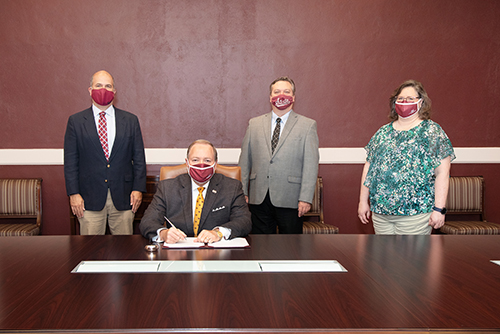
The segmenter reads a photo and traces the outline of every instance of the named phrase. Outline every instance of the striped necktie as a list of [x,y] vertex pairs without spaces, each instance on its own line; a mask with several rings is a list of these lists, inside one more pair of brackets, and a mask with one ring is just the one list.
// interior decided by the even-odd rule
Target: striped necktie
[[272,153],[274,153],[274,151],[279,141],[280,131],[280,126],[281,118],[277,118],[276,121],[276,125],[273,134],[271,143]]
[[104,111],[103,111],[99,113],[99,123],[98,121],[99,127],[98,132],[101,145],[103,149],[106,158],[109,162],[109,152],[108,141],[107,126],[107,122]]

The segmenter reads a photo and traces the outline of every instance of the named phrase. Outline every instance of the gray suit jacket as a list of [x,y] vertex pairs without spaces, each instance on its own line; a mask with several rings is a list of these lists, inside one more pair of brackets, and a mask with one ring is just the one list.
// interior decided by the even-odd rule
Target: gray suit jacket
[[[216,173],[210,181],[202,211],[199,228],[199,232],[205,229],[210,230],[218,226],[225,227],[231,229],[231,238],[245,236],[251,231],[250,213],[244,197],[241,184],[238,180],[232,179],[220,174]],[[188,174],[182,174],[175,178],[160,181],[155,196],[145,212],[140,224],[140,229],[143,236],[150,239],[156,235],[158,229],[162,227],[165,221],[164,216],[168,217],[171,222],[188,236],[194,236],[193,223],[192,196],[191,179]]]
[[249,204],[261,204],[269,190],[271,202],[275,207],[298,208],[298,201],[312,203],[318,173],[319,153],[319,144],[316,121],[298,114],[292,110],[283,130],[274,154],[271,153],[271,129],[272,113],[267,114],[251,119],[243,141],[239,163],[242,170],[242,177],[243,191],[249,198]]

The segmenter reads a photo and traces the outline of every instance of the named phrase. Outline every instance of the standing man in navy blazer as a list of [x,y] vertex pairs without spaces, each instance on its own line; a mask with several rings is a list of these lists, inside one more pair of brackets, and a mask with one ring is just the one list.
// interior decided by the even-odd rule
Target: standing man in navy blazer
[[319,153],[319,145],[316,121],[295,113],[292,109],[295,101],[295,85],[292,79],[285,77],[280,77],[272,82],[270,86],[270,101],[272,108],[272,112],[250,120],[243,142],[239,162],[242,172],[243,191],[247,197],[252,220],[252,233],[263,233],[270,234],[275,233],[278,226],[279,233],[290,234],[302,234],[303,215],[310,210],[315,188],[318,173]]
[[114,107],[113,102],[116,91],[113,78],[107,71],[98,71],[92,77],[89,93],[92,99],[92,107],[69,117],[64,142],[64,169],[67,193],[70,198],[71,210],[80,221],[80,234],[105,234],[107,221],[112,234],[132,234],[134,216],[142,201],[142,192],[146,192],[146,167],[143,141],[138,118],[132,114]]

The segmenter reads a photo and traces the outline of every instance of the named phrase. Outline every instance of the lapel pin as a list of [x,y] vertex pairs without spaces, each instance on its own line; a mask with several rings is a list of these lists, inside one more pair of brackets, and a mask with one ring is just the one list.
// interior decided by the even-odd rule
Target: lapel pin
[[215,195],[217,192],[214,188],[212,191]]

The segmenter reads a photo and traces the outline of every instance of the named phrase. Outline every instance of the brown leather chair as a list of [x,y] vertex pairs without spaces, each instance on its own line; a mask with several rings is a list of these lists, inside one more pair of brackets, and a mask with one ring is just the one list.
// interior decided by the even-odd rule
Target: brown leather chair
[[[174,178],[182,174],[187,173],[187,167],[185,163],[180,165],[170,166],[163,166],[160,171],[160,181],[165,179],[169,179]],[[236,179],[241,181],[241,168],[238,166],[226,166],[218,164],[216,168],[216,173],[219,173],[231,178]]]
[[42,215],[42,195],[41,188],[42,178],[35,178],[33,179],[0,179],[0,193],[2,197],[0,201],[0,236],[30,236],[41,234]]

